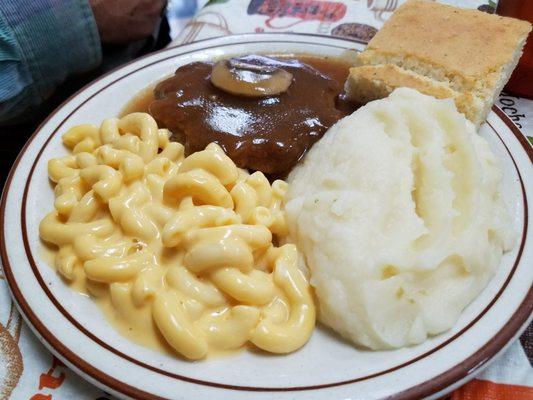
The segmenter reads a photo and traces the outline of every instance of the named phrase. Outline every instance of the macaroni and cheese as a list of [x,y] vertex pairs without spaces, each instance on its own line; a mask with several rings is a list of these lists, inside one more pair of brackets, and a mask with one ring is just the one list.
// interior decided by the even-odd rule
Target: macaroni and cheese
[[184,149],[181,144],[169,141],[169,131],[158,128],[154,119],[147,113],[133,113],[123,117],[105,120],[100,127],[81,125],[70,129],[63,137],[64,144],[72,151],[71,155],[51,160],[48,165],[50,179],[55,185],[55,208],[40,223],[40,235],[43,240],[56,246],[55,267],[66,280],[90,293],[104,309],[111,309],[114,315],[131,333],[130,337],[150,336],[154,340],[162,340],[187,359],[202,359],[213,349],[237,349],[249,342],[266,351],[276,353],[292,352],[307,343],[315,324],[315,309],[308,282],[297,266],[297,250],[294,244],[276,245],[287,233],[285,213],[282,206],[288,184],[280,180],[270,183],[261,172],[250,174],[235,165],[218,145],[211,143],[202,151],[184,157]]

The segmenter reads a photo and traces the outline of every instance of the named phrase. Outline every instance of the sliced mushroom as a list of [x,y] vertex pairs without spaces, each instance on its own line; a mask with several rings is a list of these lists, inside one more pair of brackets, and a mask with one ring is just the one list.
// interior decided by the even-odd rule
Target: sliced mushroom
[[213,67],[211,75],[211,81],[214,86],[224,91],[238,96],[249,97],[264,97],[278,95],[287,91],[292,82],[293,77],[291,73],[274,65],[263,62],[263,57],[248,58],[236,58],[218,61]]

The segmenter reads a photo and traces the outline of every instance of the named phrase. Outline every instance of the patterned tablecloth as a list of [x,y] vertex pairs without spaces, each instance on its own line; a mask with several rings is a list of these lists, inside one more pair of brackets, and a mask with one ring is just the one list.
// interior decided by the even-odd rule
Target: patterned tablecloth
[[[306,32],[369,40],[403,0],[209,0],[170,0],[167,14],[175,41],[170,45],[177,45],[211,37],[238,33],[280,31]],[[99,400],[110,399],[110,396],[78,377],[47,351],[23,322],[9,296],[6,283],[0,272],[0,400],[9,399],[50,400],[54,399]],[[477,378],[450,395],[451,400],[533,400],[533,325]],[[504,93],[498,98],[498,104],[511,118],[533,144],[533,101],[518,98]],[[485,0],[447,0],[442,2],[489,11],[494,8],[494,2]]]

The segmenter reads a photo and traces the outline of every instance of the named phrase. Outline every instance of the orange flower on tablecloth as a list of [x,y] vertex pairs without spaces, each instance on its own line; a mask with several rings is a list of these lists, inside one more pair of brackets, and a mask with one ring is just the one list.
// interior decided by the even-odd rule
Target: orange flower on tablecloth
[[453,392],[450,400],[533,400],[533,387],[496,383],[489,381],[475,379]]

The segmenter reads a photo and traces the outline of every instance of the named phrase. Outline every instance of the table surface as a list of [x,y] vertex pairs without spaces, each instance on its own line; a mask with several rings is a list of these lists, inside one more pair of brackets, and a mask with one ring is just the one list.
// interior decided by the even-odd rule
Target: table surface
[[[50,354],[24,324],[9,296],[6,282],[0,273],[0,399],[6,399],[10,393],[13,399],[47,400],[58,399],[100,400],[110,399],[110,396],[78,377]],[[267,16],[250,16],[247,12],[248,0],[211,0],[208,6],[197,13],[205,4],[207,0],[174,0],[169,2],[168,15],[171,32],[175,39],[172,46],[203,38],[225,34],[272,30],[267,23]],[[473,399],[472,395],[491,392],[493,399],[524,393],[533,400],[533,390],[526,392],[509,391],[502,397],[500,383],[505,383],[509,387],[526,385],[533,386],[533,325],[530,325],[520,341],[516,343],[483,373],[479,379],[454,392],[453,399]],[[348,12],[340,22],[363,22],[379,28],[390,14],[403,0],[382,1],[378,0],[356,1],[341,0],[337,3],[347,4]],[[8,127],[0,127],[0,134],[3,139],[0,149],[0,183],[4,180],[16,156],[38,123],[38,119],[31,123]],[[522,99],[504,93],[499,96],[496,104],[513,120],[533,144],[533,101]],[[330,34],[335,25],[311,20],[289,29],[298,31]],[[78,86],[70,81],[54,98],[54,102],[41,110],[42,119],[56,105]],[[487,4],[482,0],[450,0],[446,2],[474,8]],[[192,28],[197,36],[191,37]],[[385,11],[379,9],[380,3]],[[212,22],[215,15],[216,23]]]

